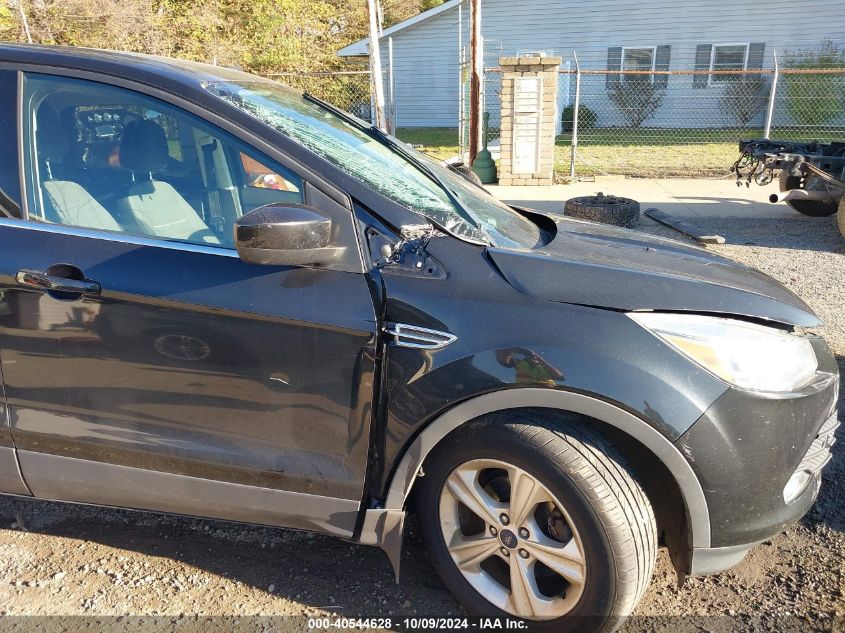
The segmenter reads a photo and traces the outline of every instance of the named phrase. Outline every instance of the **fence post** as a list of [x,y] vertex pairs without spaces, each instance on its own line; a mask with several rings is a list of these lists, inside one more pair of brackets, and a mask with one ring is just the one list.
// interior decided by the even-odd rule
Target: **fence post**
[[466,163],[463,116],[464,116],[463,83],[463,71],[464,56],[462,27],[463,11],[463,0],[459,0],[457,9],[458,27],[458,128],[458,137],[461,162]]
[[576,85],[572,125],[570,178],[575,178],[576,166],[575,164],[577,151],[578,131],[578,125],[580,105],[580,90],[581,76],[580,67],[577,56],[577,52],[573,51],[573,55],[576,69]]
[[395,88],[394,60],[393,51],[393,38],[389,35],[388,40],[388,118],[389,134],[396,135],[396,119]]
[[774,70],[770,93],[768,106],[765,123],[764,134],[764,139],[769,139],[774,110],[779,74],[779,68],[776,50],[773,50],[774,64]]

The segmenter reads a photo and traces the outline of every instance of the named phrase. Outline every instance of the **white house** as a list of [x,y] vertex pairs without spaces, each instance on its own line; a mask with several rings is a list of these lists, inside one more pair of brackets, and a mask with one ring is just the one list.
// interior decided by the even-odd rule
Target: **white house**
[[[842,0],[807,0],[797,4],[792,0],[711,0],[702,3],[679,0],[594,0],[585,3],[560,0],[481,0],[485,67],[495,67],[499,56],[538,51],[564,57],[564,68],[573,61],[574,50],[582,69],[686,70],[772,68],[775,56],[803,49],[817,49],[824,39],[845,44],[845,7]],[[468,47],[469,0],[448,0],[444,4],[384,30],[380,41],[383,61],[387,59],[387,40],[392,37],[396,96],[397,124],[401,127],[456,127],[459,107],[459,46]],[[652,125],[680,127],[718,125],[719,114],[715,102],[724,89],[722,76],[706,75],[653,76],[653,81],[670,83],[665,100],[650,121]],[[583,104],[607,101],[606,83],[613,80],[609,75],[585,75],[582,86]],[[366,38],[337,52],[342,58],[367,57],[370,43]],[[487,92],[487,108],[495,117],[495,73],[490,73],[490,88]],[[702,116],[694,122],[687,119],[691,101],[702,105]],[[562,75],[561,99],[568,102],[574,84]],[[615,125],[611,108],[600,109],[600,124]]]

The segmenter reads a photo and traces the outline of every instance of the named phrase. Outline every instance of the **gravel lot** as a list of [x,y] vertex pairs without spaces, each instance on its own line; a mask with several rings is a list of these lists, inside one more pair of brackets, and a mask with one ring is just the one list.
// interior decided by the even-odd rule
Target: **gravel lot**
[[[410,525],[401,584],[394,584],[388,563],[380,551],[314,535],[147,514],[0,498],[0,615],[168,616],[157,619],[103,620],[129,629],[196,622],[196,616],[305,615],[334,614],[350,616],[462,614],[429,566],[424,552]],[[645,617],[629,622],[629,630],[651,630],[663,624],[664,630],[845,630],[845,442],[837,444],[817,504],[802,522],[756,548],[739,567],[715,577],[691,579],[679,590],[667,557],[661,552],[652,584],[638,612]],[[730,244],[713,249],[762,269],[800,294],[827,321],[826,335],[845,374],[845,242],[840,238],[834,220],[795,217],[787,220],[721,219],[695,221],[702,227],[723,234]],[[94,620],[77,620],[78,628],[101,630]],[[672,237],[678,235],[658,225],[643,229]],[[58,622],[27,619],[28,627]],[[0,625],[23,626],[20,619],[5,620]],[[302,619],[291,621],[291,628],[304,628]],[[199,628],[210,631],[215,620]]]

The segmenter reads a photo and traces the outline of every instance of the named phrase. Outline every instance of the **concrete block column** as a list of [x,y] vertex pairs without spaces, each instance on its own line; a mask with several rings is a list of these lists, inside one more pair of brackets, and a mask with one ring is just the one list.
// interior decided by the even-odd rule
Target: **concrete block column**
[[502,73],[500,134],[501,152],[499,171],[499,185],[552,185],[554,170],[554,145],[557,111],[557,98],[559,69],[562,59],[558,57],[524,56],[520,57],[502,57],[499,61]]

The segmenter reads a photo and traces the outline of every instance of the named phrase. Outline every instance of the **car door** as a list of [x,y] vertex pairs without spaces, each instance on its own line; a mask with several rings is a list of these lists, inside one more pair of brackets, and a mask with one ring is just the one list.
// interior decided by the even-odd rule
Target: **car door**
[[[297,165],[284,165],[187,111],[131,89],[75,78],[28,73],[24,80],[22,137],[28,220],[0,220],[0,287],[4,325],[1,350],[12,434],[24,478],[35,496],[185,513],[351,534],[361,497],[366,465],[376,321],[371,296],[363,273],[351,212],[295,173]],[[252,201],[305,203],[320,208],[338,224],[358,264],[328,270],[250,265],[240,260],[232,246],[233,223],[249,209]],[[251,167],[275,178],[249,181],[243,156]]]
[[[5,150],[0,156],[0,218],[10,218],[19,217],[21,205],[18,154],[13,150],[17,145],[17,72],[0,69],[0,144]],[[3,356],[0,352],[0,492],[19,494],[30,494],[20,474],[11,434],[3,384]],[[8,305],[4,290],[0,288],[0,337],[4,330],[5,320],[8,315]]]

